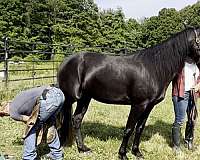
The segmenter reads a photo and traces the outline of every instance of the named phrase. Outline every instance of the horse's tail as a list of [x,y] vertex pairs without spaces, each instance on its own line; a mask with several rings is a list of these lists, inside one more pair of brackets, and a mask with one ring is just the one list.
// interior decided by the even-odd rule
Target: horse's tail
[[67,105],[65,102],[62,112],[60,112],[60,118],[59,116],[61,123],[61,128],[59,129],[60,141],[62,146],[71,146],[73,144],[74,138],[73,134],[72,117],[72,103],[71,105]]
[[65,102],[63,106],[63,111],[61,112],[62,116],[62,123],[59,134],[60,134],[60,140],[62,145],[65,146],[69,146],[73,144],[74,137],[73,136],[72,116],[72,105],[76,100],[80,98],[81,94],[81,83],[82,77],[81,77],[83,73],[82,71],[83,67],[83,58],[81,54],[73,56],[67,60],[61,65],[59,70],[58,73],[58,81],[60,89],[62,90],[65,96]]

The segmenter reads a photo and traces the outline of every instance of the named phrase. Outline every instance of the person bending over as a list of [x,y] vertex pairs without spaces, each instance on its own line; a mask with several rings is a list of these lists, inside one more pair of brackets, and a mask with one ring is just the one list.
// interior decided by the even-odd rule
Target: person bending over
[[56,115],[61,109],[63,105],[65,98],[63,93],[60,89],[56,87],[46,86],[42,86],[40,87],[32,88],[21,92],[10,102],[5,105],[4,106],[2,111],[0,111],[0,115],[1,117],[5,116],[9,116],[13,119],[17,121],[21,121],[27,124],[27,125],[24,137],[24,144],[23,155],[22,160],[34,160],[38,158],[36,150],[37,142],[37,134],[44,126],[47,122],[51,125],[51,129],[54,133],[50,140],[47,142],[50,149],[50,153],[45,157],[55,160],[62,160],[64,155],[63,154],[60,143],[57,131],[55,127]]

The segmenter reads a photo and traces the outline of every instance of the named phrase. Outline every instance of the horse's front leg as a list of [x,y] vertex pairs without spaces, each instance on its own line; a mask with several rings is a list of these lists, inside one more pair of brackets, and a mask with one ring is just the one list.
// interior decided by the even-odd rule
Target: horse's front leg
[[85,114],[88,108],[89,103],[91,99],[92,98],[84,97],[77,101],[77,105],[76,109],[74,113],[73,120],[73,128],[74,126],[75,135],[77,146],[79,152],[86,152],[90,151],[90,147],[89,149],[88,147],[84,145],[83,138],[81,132],[81,124]]
[[132,147],[132,152],[135,156],[140,158],[144,158],[141,152],[140,151],[139,147],[140,141],[141,136],[145,126],[145,124],[150,113],[153,107],[151,105],[151,107],[149,106],[144,112],[139,119],[136,126],[136,130],[134,139]]
[[137,121],[140,116],[143,112],[144,108],[144,106],[133,106],[132,104],[131,108],[128,118],[123,138],[122,143],[119,150],[119,158],[122,160],[126,160],[128,159],[126,155],[127,151],[127,147],[128,141],[131,135],[132,134],[135,127]]

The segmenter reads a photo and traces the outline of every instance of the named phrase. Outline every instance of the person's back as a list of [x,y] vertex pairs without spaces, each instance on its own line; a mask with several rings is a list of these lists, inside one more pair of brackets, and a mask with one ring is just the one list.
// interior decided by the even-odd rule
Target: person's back
[[48,86],[42,86],[40,87],[34,88],[23,91],[18,94],[9,105],[9,111],[11,118],[15,119],[16,120],[21,121],[22,119],[22,115],[30,116],[32,112],[32,111],[37,99]]

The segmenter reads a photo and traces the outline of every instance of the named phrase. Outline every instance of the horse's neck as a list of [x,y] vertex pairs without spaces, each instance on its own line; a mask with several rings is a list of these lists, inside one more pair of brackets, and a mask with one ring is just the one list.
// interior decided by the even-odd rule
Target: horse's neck
[[179,72],[180,70],[184,65],[185,60],[188,55],[187,55],[189,52],[189,47],[187,43],[185,38],[181,38],[184,39],[183,41],[175,39],[168,41],[164,44],[162,44],[164,49],[164,50],[161,54],[161,60],[163,60],[163,63],[161,63],[162,66],[169,69],[170,68],[171,68],[171,72]]
[[[183,68],[185,59],[188,53],[188,43],[180,40],[183,39],[185,40],[185,37],[180,37],[180,39],[179,40],[176,36],[174,39],[171,39],[150,49],[145,50],[146,53],[143,54],[147,54],[147,58],[150,62],[151,65],[154,65],[156,74],[155,76],[156,76],[162,81],[171,81],[178,72]],[[150,52],[152,53],[148,53],[148,51]],[[183,35],[182,35],[180,36],[185,36]]]

